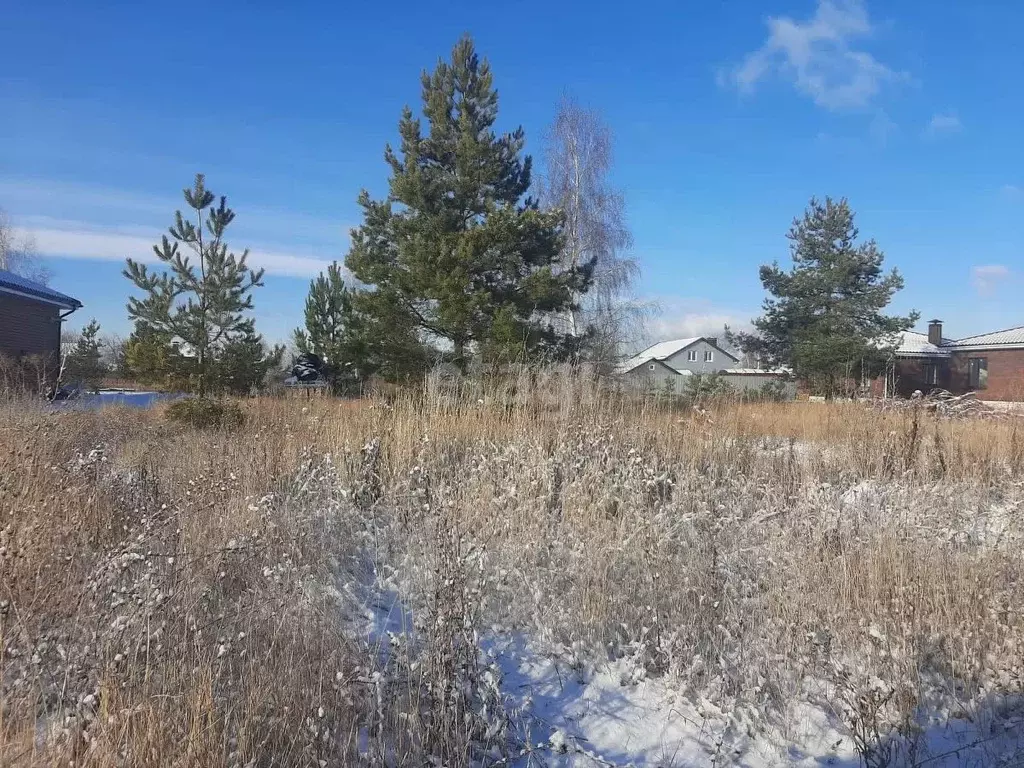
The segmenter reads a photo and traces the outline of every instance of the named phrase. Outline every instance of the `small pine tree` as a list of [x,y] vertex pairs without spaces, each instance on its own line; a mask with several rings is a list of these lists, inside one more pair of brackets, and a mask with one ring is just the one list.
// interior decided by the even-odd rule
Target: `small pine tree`
[[268,350],[261,337],[253,332],[229,339],[218,355],[217,376],[218,389],[237,395],[246,395],[262,388],[270,372],[280,367],[285,349],[283,345],[278,345]]
[[133,332],[124,344],[124,364],[126,375],[140,383],[170,389],[182,389],[188,384],[187,360],[181,357],[171,342],[171,336],[165,332],[160,332],[143,322],[137,322]]
[[106,371],[101,361],[101,342],[99,338],[100,324],[93,318],[82,330],[73,347],[66,357],[62,376],[63,380],[75,384],[81,384],[93,390],[97,389]]
[[346,386],[362,380],[366,373],[364,361],[357,359],[360,346],[356,338],[356,321],[353,304],[353,291],[346,286],[339,265],[335,262],[328,267],[326,274],[322,273],[311,283],[305,306],[305,327],[294,331],[294,343],[300,353],[317,355],[325,364],[324,373],[335,391],[344,390]]
[[760,280],[770,296],[764,300],[764,314],[753,322],[756,334],[726,334],[730,341],[747,353],[770,364],[791,366],[796,376],[827,396],[849,392],[852,380],[876,374],[891,353],[897,334],[912,327],[919,315],[915,311],[906,316],[889,316],[882,312],[905,282],[896,269],[883,274],[884,255],[873,240],[858,243],[859,232],[854,223],[854,213],[846,200],[825,199],[824,204],[813,198],[802,219],[794,220],[789,236],[793,266],[786,272],[776,263],[760,267]]
[[[541,318],[566,312],[590,284],[593,262],[560,268],[562,212],[542,210],[527,194],[531,181],[531,159],[520,157],[525,141],[522,129],[498,137],[493,130],[499,104],[489,64],[479,58],[468,36],[455,45],[449,62],[439,62],[433,73],[422,74],[423,113],[428,131],[407,106],[400,121],[401,148],[397,153],[388,145],[384,157],[391,170],[388,198],[377,202],[365,190],[359,197],[364,223],[353,231],[346,267],[376,296],[359,300],[368,320],[384,327],[414,328],[418,336],[449,346],[454,363],[465,371],[473,351],[488,360],[518,359],[541,352],[561,354],[567,345]],[[407,336],[379,352],[389,355],[406,349]],[[381,365],[403,366],[405,361],[390,359]]]
[[[129,258],[123,274],[146,295],[142,298],[130,297],[128,304],[128,316],[153,330],[158,338],[179,343],[190,352],[185,356],[167,355],[167,362],[184,363],[191,388],[203,395],[224,378],[218,370],[220,354],[234,340],[256,338],[253,319],[244,314],[253,309],[251,290],[262,285],[263,269],[253,271],[247,266],[248,249],[238,256],[224,242],[225,231],[236,216],[222,196],[215,206],[215,195],[205,187],[204,175],[197,174],[192,188],[183,190],[184,198],[195,219],[195,224],[177,210],[174,224],[153,251],[166,269],[163,273],[150,272],[147,267]],[[180,252],[181,245],[192,251],[198,263]]]

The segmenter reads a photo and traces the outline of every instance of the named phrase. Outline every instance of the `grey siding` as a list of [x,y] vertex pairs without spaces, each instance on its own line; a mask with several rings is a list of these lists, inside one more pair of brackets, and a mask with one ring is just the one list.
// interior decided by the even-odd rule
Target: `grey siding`
[[[736,366],[737,362],[720,350],[703,340],[695,343],[686,349],[682,350],[664,361],[668,366],[677,370],[687,370],[697,373],[713,373]],[[705,361],[705,353],[711,353],[712,361]],[[692,352],[696,359],[692,361],[688,358]]]
[[58,356],[60,341],[60,313],[58,307],[24,298],[0,293],[0,355],[15,359],[31,356]]
[[650,362],[642,365],[621,377],[631,386],[644,391],[667,391],[681,392],[685,384],[686,377],[675,372],[656,362]]
[[727,371],[721,375],[721,379],[726,382],[738,392],[756,391],[761,389],[766,383],[779,381],[783,383],[786,399],[796,399],[796,382],[787,381],[780,376],[767,373],[763,375],[757,374],[731,374]]

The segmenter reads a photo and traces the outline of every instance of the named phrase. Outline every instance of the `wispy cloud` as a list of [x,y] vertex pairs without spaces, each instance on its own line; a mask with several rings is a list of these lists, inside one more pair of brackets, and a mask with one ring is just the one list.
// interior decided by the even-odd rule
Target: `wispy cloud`
[[906,78],[906,74],[895,71],[868,52],[856,46],[856,42],[871,35],[875,31],[861,0],[820,0],[813,18],[802,21],[787,17],[774,17],[767,20],[769,35],[765,43],[720,79],[735,86],[742,92],[751,92],[763,81],[774,75],[786,80],[799,92],[812,99],[817,105],[830,110],[864,109],[871,106],[886,83]]
[[958,133],[964,129],[958,116],[953,113],[938,113],[933,115],[925,129],[927,135],[934,135]]
[[1008,183],[1003,185],[1000,189],[1001,194],[1012,200],[1016,200],[1024,198],[1024,187]]
[[[106,186],[40,178],[0,177],[0,207],[4,207],[16,222],[25,222],[42,214],[68,220],[83,221],[99,227],[122,229],[127,221],[135,228],[155,226],[161,230],[172,222],[174,211],[186,207],[180,193],[156,197],[136,190],[118,189]],[[231,195],[228,200],[238,215],[231,229],[231,242],[241,244],[253,241],[298,242],[301,246],[343,253],[348,243],[348,225],[336,218],[311,215],[305,212],[262,206],[239,195]]]
[[[121,261],[128,257],[147,263],[158,262],[152,248],[162,234],[161,230],[130,227],[97,227],[82,222],[32,217],[19,229],[19,233],[32,237],[41,255],[51,258]],[[317,254],[299,252],[274,246],[251,246],[248,262],[251,266],[264,268],[268,274],[306,278],[315,276],[330,264],[331,260]]]
[[686,338],[696,336],[722,336],[726,325],[735,330],[745,330],[750,327],[749,322],[750,314],[717,306],[703,299],[653,299],[652,303],[658,309],[647,322],[646,333],[648,343],[677,338]]
[[1011,271],[1007,266],[998,264],[978,265],[971,268],[971,282],[980,296],[989,296],[995,293],[996,289],[1011,276]]

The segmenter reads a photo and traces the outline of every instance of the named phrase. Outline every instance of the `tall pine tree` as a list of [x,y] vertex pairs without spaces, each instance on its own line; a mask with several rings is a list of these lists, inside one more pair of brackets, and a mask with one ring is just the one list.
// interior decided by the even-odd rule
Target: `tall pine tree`
[[[166,355],[167,361],[176,361],[188,370],[173,373],[186,374],[192,388],[202,395],[225,380],[218,367],[224,350],[231,342],[245,340],[249,352],[263,341],[255,332],[253,319],[245,314],[253,308],[251,290],[262,285],[263,269],[253,271],[247,266],[248,249],[239,256],[229,250],[223,236],[235,216],[223,195],[215,206],[216,196],[206,188],[204,176],[197,173],[192,189],[182,190],[194,221],[187,219],[180,210],[176,212],[175,223],[153,250],[166,271],[150,272],[146,266],[129,258],[123,274],[145,294],[143,298],[130,297],[127,308],[129,316],[158,338],[179,342],[187,353],[183,356]],[[192,256],[181,252],[181,245],[192,252]]]
[[564,355],[568,341],[541,318],[566,311],[591,282],[592,262],[559,269],[562,213],[542,210],[528,194],[532,159],[520,157],[525,142],[522,128],[498,137],[493,129],[499,107],[489,63],[479,58],[468,36],[455,45],[449,62],[440,61],[433,72],[422,74],[423,123],[407,106],[398,125],[402,143],[397,153],[388,145],[384,157],[391,170],[388,198],[377,201],[364,190],[359,198],[365,221],[354,231],[346,265],[356,278],[371,288],[361,307],[370,317],[415,327],[423,338],[451,347],[453,360],[464,371],[473,352],[493,362],[540,354]]
[[889,316],[882,312],[905,282],[896,269],[883,273],[884,255],[873,240],[858,243],[859,232],[854,223],[854,213],[845,199],[819,201],[813,197],[802,219],[795,220],[787,236],[791,243],[792,268],[786,272],[776,263],[760,267],[760,281],[770,295],[763,304],[764,314],[752,322],[757,333],[729,335],[741,349],[771,364],[790,365],[796,376],[827,396],[849,392],[849,384],[861,377],[876,374],[892,351],[897,334],[912,327],[919,315],[915,311],[906,316]]

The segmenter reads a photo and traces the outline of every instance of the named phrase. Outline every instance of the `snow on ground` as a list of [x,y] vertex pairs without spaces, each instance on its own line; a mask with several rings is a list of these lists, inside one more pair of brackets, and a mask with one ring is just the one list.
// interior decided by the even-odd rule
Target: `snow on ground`
[[[500,670],[500,686],[510,727],[511,760],[499,763],[520,768],[577,768],[619,766],[681,768],[688,766],[767,768],[774,766],[856,768],[863,765],[850,731],[821,695],[789,703],[786,715],[767,718],[743,711],[725,712],[706,699],[687,696],[667,678],[647,678],[629,657],[589,666],[559,650],[543,648],[522,633],[492,632],[480,640],[482,666]],[[889,760],[871,764],[929,768],[983,768],[989,766],[1024,766],[1024,701],[1005,701],[972,718],[966,712],[954,720],[935,712],[920,718],[917,739],[892,741]],[[350,633],[375,650],[378,660],[385,664],[391,647],[412,639],[414,617],[400,596],[399,573],[366,560],[338,581],[339,594],[363,607],[359,615],[345,620]],[[816,685],[806,681],[808,691]]]
[[754,768],[784,764],[798,766],[854,766],[859,764],[853,744],[825,712],[808,707],[799,729],[800,744],[789,745],[779,736],[769,738],[740,716],[729,716],[707,700],[689,701],[661,679],[647,679],[629,684],[634,672],[628,659],[619,659],[590,672],[574,669],[560,659],[538,652],[523,638],[493,640],[485,652],[501,666],[510,715],[525,726],[523,735],[531,745],[519,764],[528,765],[535,754],[539,764],[550,766],[680,766],[739,765]]
[[[491,640],[485,651],[501,667],[509,714],[525,726],[522,736],[532,745],[515,765],[542,765],[558,768],[585,766],[739,766],[746,768],[833,766],[847,768],[863,765],[847,727],[828,708],[806,702],[793,703],[784,721],[770,725],[738,713],[725,713],[707,700],[690,700],[679,694],[667,680],[647,679],[629,684],[633,671],[627,658],[611,662],[588,674],[557,658],[540,652],[522,637]],[[921,724],[921,735],[914,745],[904,740],[893,744],[894,765],[946,768],[1024,765],[1024,707],[1006,707],[998,717],[970,721],[935,718]]]

